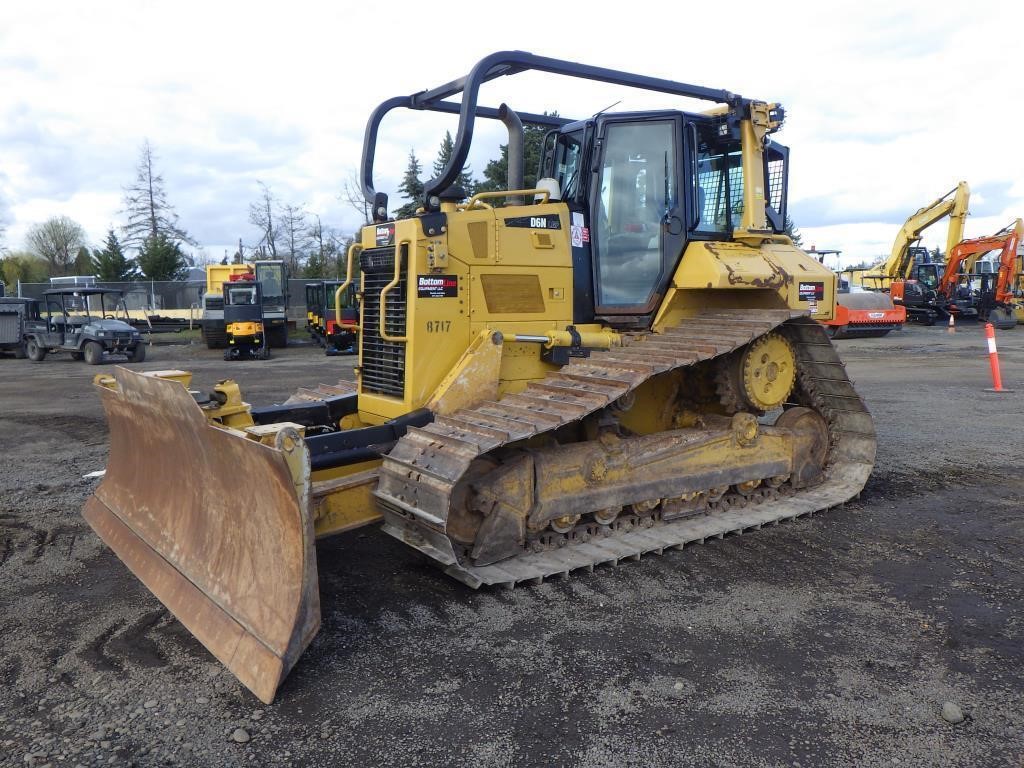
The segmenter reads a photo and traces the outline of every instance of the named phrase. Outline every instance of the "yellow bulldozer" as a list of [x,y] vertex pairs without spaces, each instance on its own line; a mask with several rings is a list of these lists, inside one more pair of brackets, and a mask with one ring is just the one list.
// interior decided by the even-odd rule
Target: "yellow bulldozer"
[[[784,122],[782,107],[719,90],[516,52],[499,52],[482,59],[464,79],[383,103],[369,117],[360,178],[375,218],[348,253],[348,280],[335,291],[339,303],[358,264],[359,336],[356,382],[301,391],[286,403],[256,408],[244,402],[236,384],[223,380],[207,395],[193,390],[187,371],[116,372],[96,379],[109,421],[111,444],[107,473],[83,511],[95,531],[201,642],[266,703],[318,630],[320,617],[315,539],[373,524],[432,558],[446,573],[472,587],[531,583],[772,524],[839,505],[860,492],[874,464],[875,434],[872,420],[819,321],[833,317],[837,278],[785,236],[788,149],[771,138]],[[380,121],[398,107],[459,115],[451,160],[426,186],[421,209],[408,219],[389,219],[387,198],[374,187],[373,164]],[[479,104],[481,85],[528,70],[660,92],[672,108],[570,119]],[[477,119],[501,120],[509,129],[509,190],[468,195],[454,183],[464,167]],[[523,123],[548,128],[536,188],[523,189]],[[682,111],[684,100],[708,102],[706,111]]]

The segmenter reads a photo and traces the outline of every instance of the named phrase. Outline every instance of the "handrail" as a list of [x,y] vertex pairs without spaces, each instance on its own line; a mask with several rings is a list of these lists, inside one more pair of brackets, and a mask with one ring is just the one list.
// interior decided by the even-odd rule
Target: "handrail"
[[467,203],[459,207],[467,210],[471,209],[479,202],[484,199],[500,197],[505,197],[535,195],[543,195],[542,203],[547,203],[550,199],[550,191],[547,189],[535,188],[534,189],[506,190],[482,192],[474,194]]
[[381,289],[379,303],[379,334],[382,340],[394,343],[407,343],[407,336],[392,336],[386,332],[386,300],[388,292],[399,284],[401,278],[402,262],[401,256],[402,246],[411,246],[411,240],[403,239],[395,244],[394,271],[392,281]]
[[336,323],[341,323],[341,298],[342,294],[352,282],[353,262],[354,256],[358,253],[362,251],[362,245],[358,243],[352,243],[349,248],[347,254],[346,280],[336,289],[334,298],[335,320]]

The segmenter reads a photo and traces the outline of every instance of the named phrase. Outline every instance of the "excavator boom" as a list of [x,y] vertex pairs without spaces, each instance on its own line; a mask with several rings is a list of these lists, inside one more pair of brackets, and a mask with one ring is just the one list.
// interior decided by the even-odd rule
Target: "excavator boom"
[[970,191],[967,182],[961,181],[957,186],[938,199],[920,209],[907,219],[894,242],[890,257],[883,266],[881,272],[890,279],[909,278],[912,261],[909,257],[911,245],[919,240],[925,230],[945,217],[950,217],[947,232],[946,253],[950,252],[963,238],[968,210]]
[[951,299],[963,266],[972,267],[979,257],[993,251],[1000,251],[996,285],[994,290],[996,301],[1003,302],[1009,301],[1012,296],[1012,279],[1023,228],[1021,219],[1017,219],[1014,223],[992,236],[964,240],[960,242],[949,251],[945,269],[938,288],[939,292]]

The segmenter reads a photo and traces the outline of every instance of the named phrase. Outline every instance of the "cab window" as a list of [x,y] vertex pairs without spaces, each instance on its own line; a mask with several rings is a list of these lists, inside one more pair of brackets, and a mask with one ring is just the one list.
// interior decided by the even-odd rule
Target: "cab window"
[[243,288],[233,288],[229,289],[229,304],[233,306],[246,305],[251,305],[256,303],[256,291],[255,287],[247,287]]
[[562,200],[570,200],[575,198],[579,188],[581,173],[583,130],[571,133],[558,135],[556,141],[554,163],[554,177],[558,183],[561,194]]
[[730,234],[740,223],[742,212],[743,186],[743,168],[739,141],[722,142],[717,136],[713,125],[703,125],[697,127],[695,190],[697,218],[696,231],[719,234]]

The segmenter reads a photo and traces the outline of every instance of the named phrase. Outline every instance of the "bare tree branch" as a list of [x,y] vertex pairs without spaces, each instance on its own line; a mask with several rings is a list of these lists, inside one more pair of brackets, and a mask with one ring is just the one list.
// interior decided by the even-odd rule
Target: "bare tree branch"
[[76,222],[65,216],[53,217],[42,223],[33,225],[27,233],[26,240],[30,250],[37,256],[47,261],[51,276],[67,275],[74,262],[79,249],[87,244],[83,228]]
[[372,203],[367,202],[363,194],[357,171],[352,169],[347,179],[343,183],[338,199],[359,214],[362,220],[362,226],[371,224]]
[[303,207],[285,203],[278,208],[277,219],[281,242],[285,252],[284,257],[288,260],[290,268],[293,274],[298,274],[299,265],[309,245],[307,214]]
[[276,203],[276,199],[267,185],[261,181],[257,181],[261,190],[261,196],[259,201],[250,204],[249,211],[249,222],[260,230],[261,238],[254,250],[258,251],[265,257],[277,259],[277,247],[279,236],[277,231],[274,210]]

